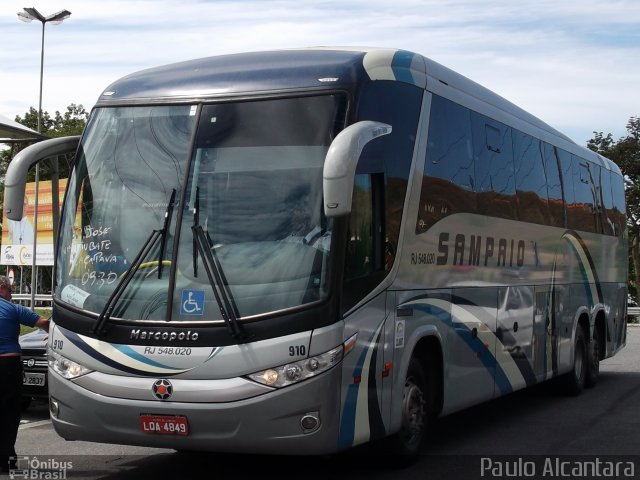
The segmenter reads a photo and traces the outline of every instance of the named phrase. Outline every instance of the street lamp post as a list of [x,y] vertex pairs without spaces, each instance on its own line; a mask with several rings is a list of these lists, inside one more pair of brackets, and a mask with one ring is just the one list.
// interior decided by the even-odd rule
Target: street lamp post
[[42,25],[41,46],[40,80],[39,100],[38,119],[37,131],[41,134],[41,129],[43,80],[44,48],[45,27],[46,23],[50,23],[54,25],[60,24],[65,20],[70,17],[71,13],[67,10],[62,10],[54,14],[44,17],[36,8],[24,8],[22,12],[17,13],[19,19],[27,23],[29,23],[34,20],[40,21]]
[[[37,131],[41,134],[42,122],[42,107],[43,85],[44,49],[45,25],[49,23],[56,25],[61,23],[65,20],[70,17],[71,13],[67,10],[62,10],[54,14],[47,16],[43,16],[36,8],[23,8],[23,11],[17,13],[20,20],[29,23],[36,20],[42,23],[40,73],[39,104],[37,119]],[[34,230],[32,260],[31,299],[31,308],[35,307],[35,296],[37,287],[36,262],[37,235],[39,180],[39,165],[36,164],[35,178],[36,180],[35,201],[34,214]]]

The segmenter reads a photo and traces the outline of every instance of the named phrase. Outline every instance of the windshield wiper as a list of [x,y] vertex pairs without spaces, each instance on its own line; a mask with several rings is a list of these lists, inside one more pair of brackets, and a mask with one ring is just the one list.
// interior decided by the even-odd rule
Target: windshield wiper
[[173,189],[170,201],[165,212],[165,218],[163,228],[159,230],[154,229],[144,243],[130,266],[124,273],[106,303],[93,329],[94,334],[100,335],[105,332],[104,326],[109,320],[124,291],[131,281],[146,257],[156,244],[159,238],[163,238],[159,260],[159,269],[162,263],[163,249],[164,251],[169,222],[174,206],[176,191],[177,190]]
[[222,316],[228,331],[231,336],[240,342],[245,342],[251,339],[252,335],[246,333],[242,325],[238,321],[239,313],[218,258],[212,246],[211,239],[199,223],[199,187],[196,187],[196,193],[194,205],[194,223],[192,227],[193,237],[193,246],[194,276],[197,276],[197,270],[198,252],[202,258],[204,267]]
[[[193,238],[192,254],[193,258],[193,276],[197,278],[198,274],[198,249],[196,236],[194,233]],[[193,226],[199,226],[199,188],[197,185],[194,204],[193,217]]]
[[238,320],[239,313],[231,292],[230,291],[225,277],[218,259],[212,249],[210,240],[201,225],[193,225],[192,229],[196,243],[197,250],[202,258],[204,267],[217,302],[223,319],[230,335],[240,342],[246,342],[253,337],[248,335]]
[[165,218],[163,227],[162,232],[161,244],[160,251],[158,257],[158,279],[162,279],[163,260],[166,248],[166,244],[168,235],[167,234],[170,224],[173,212],[175,205],[176,189],[174,188],[171,195],[167,209],[165,212]]

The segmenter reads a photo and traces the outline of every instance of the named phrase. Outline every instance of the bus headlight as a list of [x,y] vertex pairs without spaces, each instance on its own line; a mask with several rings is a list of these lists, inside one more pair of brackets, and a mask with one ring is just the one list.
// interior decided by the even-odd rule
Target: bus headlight
[[328,370],[337,364],[342,360],[344,353],[344,345],[340,346],[321,354],[308,358],[289,363],[248,375],[249,378],[259,383],[269,386],[279,388],[294,384],[322,373]]
[[48,348],[48,363],[50,368],[63,377],[70,380],[80,376],[91,372],[91,370],[71,360]]

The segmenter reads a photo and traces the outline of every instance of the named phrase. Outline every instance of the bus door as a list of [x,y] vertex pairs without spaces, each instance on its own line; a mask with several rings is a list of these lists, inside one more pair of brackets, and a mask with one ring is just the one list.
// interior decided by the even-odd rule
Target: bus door
[[384,256],[384,179],[380,165],[373,161],[366,165],[359,164],[354,183],[353,206],[349,218],[342,298],[342,309],[345,314],[345,339],[357,335],[355,350],[345,357],[343,366],[344,370],[342,390],[343,404],[340,432],[340,447],[344,448],[366,442],[386,435],[390,419],[393,346],[388,339],[393,333],[393,320],[386,293],[382,293],[368,300],[352,311],[355,306],[362,302],[386,275]]

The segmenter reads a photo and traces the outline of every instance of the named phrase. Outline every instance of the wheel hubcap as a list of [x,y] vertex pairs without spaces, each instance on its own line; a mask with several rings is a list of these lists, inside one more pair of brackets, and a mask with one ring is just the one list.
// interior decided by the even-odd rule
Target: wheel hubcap
[[409,379],[408,379],[405,385],[403,402],[402,423],[405,442],[409,445],[414,445],[420,442],[422,436],[425,420],[424,396],[422,390]]

